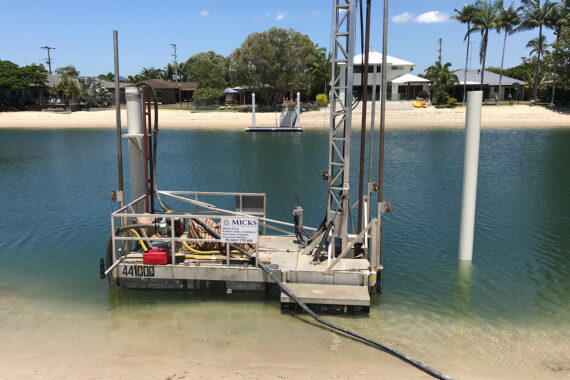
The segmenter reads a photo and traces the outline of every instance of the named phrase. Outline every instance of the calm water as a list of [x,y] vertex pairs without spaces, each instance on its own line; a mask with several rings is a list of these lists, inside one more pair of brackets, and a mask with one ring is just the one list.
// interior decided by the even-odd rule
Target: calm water
[[[472,374],[479,365],[492,363],[508,372],[534,354],[533,368],[545,369],[547,375],[569,376],[570,301],[570,131],[495,130],[482,132],[473,266],[467,274],[456,269],[460,213],[463,142],[463,131],[441,131],[388,131],[386,135],[385,198],[393,204],[394,214],[385,218],[383,247],[384,261],[384,294],[374,299],[369,317],[333,317],[345,325],[386,340],[396,346],[429,361],[444,365],[457,355],[471,358],[467,364],[452,363],[447,369]],[[109,193],[117,187],[114,131],[110,130],[5,131],[0,131],[0,231],[0,303],[20,301],[46,312],[91,312],[106,318],[119,315],[138,319],[142,313],[179,313],[189,302],[199,306],[192,319],[215,311],[229,317],[252,312],[274,328],[306,330],[295,318],[281,316],[277,299],[220,296],[170,292],[109,291],[106,282],[98,279],[98,258],[103,256],[110,229],[110,214],[117,206],[109,200]],[[158,186],[165,190],[267,192],[269,217],[289,221],[297,199],[304,208],[306,224],[316,225],[323,216],[326,202],[326,183],[319,174],[327,165],[328,133],[323,130],[291,134],[248,134],[234,131],[226,132],[163,130],[159,137]],[[0,308],[0,319],[19,309]],[[353,189],[357,189],[356,167],[352,167]],[[497,359],[491,350],[507,355],[509,359]],[[427,346],[441,354],[427,354],[421,347]],[[321,329],[306,329],[318,339]]]

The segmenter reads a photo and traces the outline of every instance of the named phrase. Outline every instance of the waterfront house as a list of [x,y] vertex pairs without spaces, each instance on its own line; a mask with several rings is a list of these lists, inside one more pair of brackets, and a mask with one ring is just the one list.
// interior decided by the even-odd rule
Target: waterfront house
[[[411,100],[415,99],[419,92],[428,90],[429,80],[410,73],[416,64],[396,57],[387,56],[387,70],[386,74],[387,86],[387,100]],[[371,49],[369,53],[368,82],[368,100],[372,100],[372,89],[375,84],[376,87],[376,98],[379,99],[381,78],[382,54]],[[356,97],[362,95],[362,81],[364,62],[364,54],[357,54],[353,59],[354,74],[353,85],[353,92]]]
[[[467,70],[467,79],[465,82],[465,69],[461,69],[454,71],[460,81],[454,88],[451,95],[459,101],[463,101],[463,95],[464,83],[467,83],[467,91],[481,90],[481,69]],[[503,75],[501,82],[501,100],[505,101],[512,100],[524,100],[528,95],[528,91],[525,91],[526,82]],[[500,74],[485,70],[483,78],[483,99],[487,101],[494,100],[499,98],[499,86]]]
[[173,82],[160,79],[150,79],[145,81],[148,85],[154,89],[159,102],[162,104],[172,104],[177,103],[181,100],[187,102],[192,99],[194,92],[197,88],[196,82]]

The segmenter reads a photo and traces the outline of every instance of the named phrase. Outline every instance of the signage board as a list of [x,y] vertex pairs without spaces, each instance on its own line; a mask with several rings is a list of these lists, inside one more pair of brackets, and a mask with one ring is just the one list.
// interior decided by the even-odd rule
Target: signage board
[[259,221],[257,218],[249,217],[221,217],[221,241],[227,243],[241,243],[258,244],[258,235]]

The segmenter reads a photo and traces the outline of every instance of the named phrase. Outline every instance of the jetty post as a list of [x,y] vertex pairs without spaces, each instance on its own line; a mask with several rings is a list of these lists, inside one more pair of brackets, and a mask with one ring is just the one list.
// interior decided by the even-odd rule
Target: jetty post
[[255,93],[252,93],[252,127],[255,127],[255,97]]
[[300,127],[300,92],[297,92],[296,97],[296,121],[295,125],[296,127]]
[[483,91],[468,91],[467,97],[464,161],[460,233],[459,240],[459,251],[458,260],[463,261],[472,261],[473,249],[477,183],[479,154],[481,119],[482,101]]
[[[127,122],[128,134],[124,136],[128,138],[129,162],[131,190],[131,201],[132,201],[146,194],[145,183],[145,161],[143,139],[142,105],[141,90],[139,87],[127,87],[125,91],[127,115]],[[144,204],[140,202],[134,205],[135,213],[145,213]]]

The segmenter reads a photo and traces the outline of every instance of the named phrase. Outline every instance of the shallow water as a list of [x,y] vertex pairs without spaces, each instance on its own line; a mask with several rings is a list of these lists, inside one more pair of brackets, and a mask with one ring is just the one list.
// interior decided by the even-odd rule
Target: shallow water
[[[334,316],[330,319],[381,340],[453,374],[477,377],[485,366],[485,376],[512,377],[531,373],[537,376],[567,377],[570,373],[570,130],[487,130],[482,132],[473,267],[463,271],[456,267],[459,228],[463,143],[463,131],[401,131],[387,131],[384,196],[394,206],[394,213],[384,220],[383,259],[383,295],[374,298],[369,316]],[[115,337],[114,327],[121,326],[119,337],[150,330],[178,331],[170,344],[182,349],[214,341],[224,346],[245,345],[249,352],[265,353],[264,337],[310,341],[296,356],[322,351],[337,361],[336,352],[372,359],[376,353],[349,340],[299,321],[307,319],[280,313],[278,299],[253,296],[148,291],[108,290],[106,282],[98,279],[98,259],[103,255],[110,228],[110,214],[117,206],[108,200],[110,192],[117,187],[115,142],[113,130],[0,131],[0,226],[3,233],[0,249],[0,330],[17,338],[19,328],[54,337],[60,324]],[[234,131],[223,132],[164,130],[159,136],[158,187],[168,190],[267,192],[268,217],[289,221],[297,199],[305,210],[305,223],[315,225],[323,218],[326,202],[326,183],[319,174],[327,166],[328,132],[308,131],[298,134],[250,134]],[[130,349],[124,338],[112,338],[111,347]],[[351,189],[357,189],[357,167],[353,165]],[[161,335],[155,332],[145,338],[156,343]],[[352,139],[354,148],[359,141],[357,133]],[[286,343],[273,354],[291,347]],[[32,320],[43,322],[31,329]],[[199,322],[202,328],[190,327]]]

